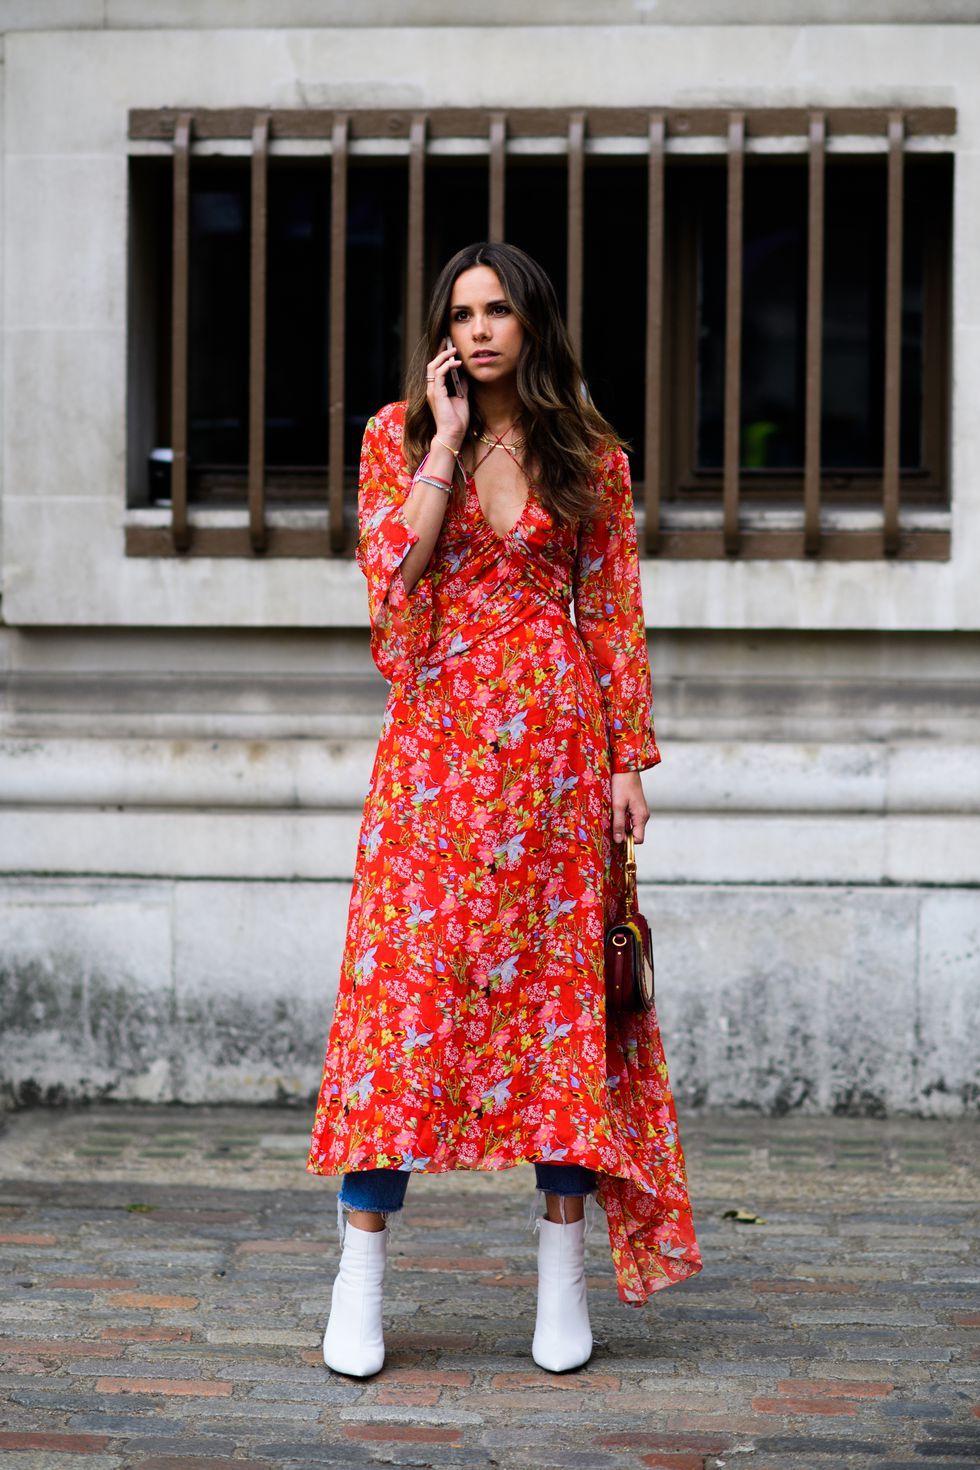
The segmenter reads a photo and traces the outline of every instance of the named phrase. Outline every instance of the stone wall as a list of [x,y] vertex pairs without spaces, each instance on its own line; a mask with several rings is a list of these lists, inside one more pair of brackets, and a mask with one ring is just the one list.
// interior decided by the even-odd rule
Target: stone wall
[[[8,880],[0,894],[3,1030],[1,1057],[7,1103],[60,1103],[83,1099],[202,1102],[299,1102],[315,1092],[339,971],[349,882],[69,878]],[[976,1065],[980,900],[975,889],[847,884],[641,884],[641,904],[654,923],[659,1017],[676,1098],[687,1108],[951,1116],[975,1109],[980,1098]]]
[[478,34],[463,7],[432,3],[345,5],[182,0],[69,0],[43,6],[0,2],[3,53],[0,170],[3,207],[0,489],[0,1075],[6,1102],[107,1098],[268,1101],[309,1097],[316,1085],[337,982],[361,801],[368,781],[386,688],[368,659],[363,581],[352,563],[125,558],[124,525],[146,513],[126,505],[127,108],[172,105],[509,105],[931,103],[956,106],[952,464],[952,560],[923,563],[645,562],[643,575],[663,764],[643,777],[654,818],[640,856],[641,896],[655,924],[661,1021],[677,1097],[690,1107],[953,1114],[977,1106],[980,1041],[980,769],[976,741],[980,680],[980,438],[974,406],[980,396],[980,38],[976,4],[627,3],[596,6],[550,0],[523,26],[526,4],[482,7]]
[[[9,1102],[93,1099],[300,1101],[315,1089],[337,984],[361,803],[367,788],[386,686],[373,670],[361,635],[42,633],[5,633],[7,699],[0,753],[0,873],[0,1069]],[[980,767],[976,757],[978,639],[846,636],[651,634],[662,763],[642,778],[654,816],[638,854],[642,901],[655,926],[660,1019],[675,1087],[687,1106],[809,1111],[958,1113],[978,1103]]]

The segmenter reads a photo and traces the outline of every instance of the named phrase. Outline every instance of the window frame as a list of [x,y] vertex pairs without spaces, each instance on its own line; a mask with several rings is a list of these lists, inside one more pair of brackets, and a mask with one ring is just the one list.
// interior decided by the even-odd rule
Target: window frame
[[[672,289],[667,305],[667,360],[671,365],[671,434],[664,494],[672,501],[696,504],[720,493],[723,472],[697,466],[697,248],[687,199],[682,207],[670,212],[665,249]],[[936,183],[929,183],[936,196],[932,202],[945,213],[927,233],[923,271],[923,414],[922,437],[925,468],[900,468],[903,502],[914,506],[945,507],[949,504],[949,374],[951,215]],[[880,503],[884,492],[883,469],[821,469],[821,498],[825,504],[863,507]],[[801,470],[752,470],[741,467],[742,492],[759,502],[800,498]],[[859,488],[864,492],[859,500],[854,492]]]
[[[426,158],[452,152],[487,158],[489,238],[503,238],[507,156],[511,151],[564,156],[568,173],[568,327],[577,348],[582,335],[585,154],[615,153],[646,157],[648,167],[645,473],[637,508],[641,555],[676,558],[877,559],[949,560],[949,524],[923,524],[903,490],[898,464],[902,210],[905,157],[912,150],[950,152],[957,118],[953,107],[886,108],[646,108],[387,111],[132,109],[128,117],[131,152],[169,153],[173,159],[173,284],[171,322],[171,514],[125,526],[127,556],[350,556],[356,536],[356,517],[344,464],[344,311],[347,166],[352,152],[367,151],[405,156],[408,175],[406,345],[418,339],[422,327]],[[848,526],[819,470],[818,393],[811,387],[820,351],[807,331],[807,452],[802,501],[795,480],[794,501],[775,525],[738,465],[741,240],[746,153],[780,151],[806,154],[809,183],[808,219],[818,222],[809,242],[808,324],[819,298],[826,151],[884,155],[887,178],[886,328],[884,470],[874,487],[880,500]],[[329,155],[332,169],[328,444],[325,504],[317,511],[293,512],[267,508],[264,456],[264,311],[268,169],[270,151],[313,151]],[[189,508],[187,493],[187,383],[188,203],[191,154],[220,150],[247,156],[251,165],[249,451],[247,523]],[[680,497],[669,493],[691,469],[678,456],[678,432],[669,433],[664,365],[670,355],[689,384],[693,357],[680,332],[678,302],[667,299],[664,287],[671,221],[664,218],[666,157],[673,156],[724,156],[727,171],[728,281],[726,297],[725,458],[719,503],[716,471],[711,516],[698,509],[692,524]],[[947,350],[926,354],[938,384],[935,403],[926,395],[926,427],[943,468],[928,487],[932,507],[944,506],[949,414]],[[927,332],[948,317],[948,279],[933,261],[927,313]],[[681,395],[679,433],[690,435],[693,395]]]

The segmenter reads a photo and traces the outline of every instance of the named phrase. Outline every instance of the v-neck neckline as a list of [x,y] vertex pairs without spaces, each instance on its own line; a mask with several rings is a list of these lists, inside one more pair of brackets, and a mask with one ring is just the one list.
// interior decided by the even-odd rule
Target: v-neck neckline
[[481,504],[474,476],[468,472],[461,466],[466,482],[467,490],[472,492],[478,515],[483,524],[496,539],[502,542],[506,542],[510,540],[518,529],[529,509],[534,491],[532,483],[528,480],[528,489],[525,501],[516,520],[507,532],[501,533],[496,530],[486,517]]

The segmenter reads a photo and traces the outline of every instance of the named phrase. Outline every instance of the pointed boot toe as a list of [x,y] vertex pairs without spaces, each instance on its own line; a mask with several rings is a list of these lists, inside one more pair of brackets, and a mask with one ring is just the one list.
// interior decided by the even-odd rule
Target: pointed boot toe
[[537,1315],[531,1356],[539,1366],[553,1372],[561,1372],[581,1366],[591,1357],[593,1342],[586,1295],[584,1238],[586,1221],[558,1223],[540,1217],[535,1226],[539,1233]]
[[326,1366],[337,1372],[352,1376],[369,1376],[379,1371],[384,1362],[385,1352],[382,1324],[383,1282],[386,1264],[388,1230],[366,1231],[347,1222],[339,1268],[333,1285],[330,1313],[323,1341],[323,1356]]

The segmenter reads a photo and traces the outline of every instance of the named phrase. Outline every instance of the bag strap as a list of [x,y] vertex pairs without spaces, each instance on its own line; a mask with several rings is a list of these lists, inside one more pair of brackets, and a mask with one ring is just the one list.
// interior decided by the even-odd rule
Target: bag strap
[[638,906],[636,879],[636,863],[634,838],[632,832],[627,832],[625,838],[626,845],[625,868],[625,889],[626,917],[628,918],[636,914]]

